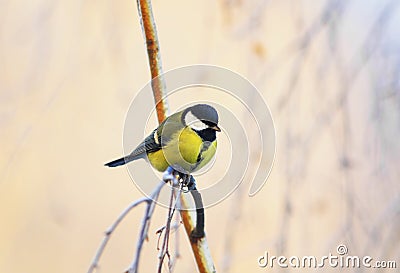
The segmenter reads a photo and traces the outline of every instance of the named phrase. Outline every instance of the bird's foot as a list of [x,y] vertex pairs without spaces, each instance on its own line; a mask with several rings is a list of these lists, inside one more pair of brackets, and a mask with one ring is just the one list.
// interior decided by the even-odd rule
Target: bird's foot
[[190,239],[192,243],[195,243],[201,239],[205,237],[205,233],[203,228],[203,230],[199,230],[196,228],[194,228],[191,233],[190,235]]
[[193,178],[190,174],[186,173],[183,173],[175,169],[172,169],[172,172],[170,172],[173,177],[177,179],[178,182],[182,189],[183,188],[189,188],[190,191],[190,187],[189,186],[193,183],[194,179]]

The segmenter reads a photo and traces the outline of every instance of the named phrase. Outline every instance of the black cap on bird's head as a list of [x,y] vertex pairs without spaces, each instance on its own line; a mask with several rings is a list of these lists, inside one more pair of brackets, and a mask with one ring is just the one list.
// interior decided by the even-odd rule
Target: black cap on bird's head
[[188,110],[196,117],[200,120],[210,122],[216,125],[217,123],[218,125],[218,114],[216,110],[212,106],[205,104],[199,104],[192,106],[187,109]]
[[193,130],[200,131],[207,129],[211,129],[219,132],[220,128],[218,126],[218,114],[216,110],[212,106],[205,104],[198,104],[193,106],[189,107],[183,111],[182,117],[182,121],[186,126],[190,126]]

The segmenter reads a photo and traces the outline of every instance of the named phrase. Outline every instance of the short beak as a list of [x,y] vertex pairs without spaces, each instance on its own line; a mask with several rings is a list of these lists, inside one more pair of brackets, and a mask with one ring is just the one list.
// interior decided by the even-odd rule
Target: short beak
[[210,128],[218,132],[221,132],[221,129],[216,125]]

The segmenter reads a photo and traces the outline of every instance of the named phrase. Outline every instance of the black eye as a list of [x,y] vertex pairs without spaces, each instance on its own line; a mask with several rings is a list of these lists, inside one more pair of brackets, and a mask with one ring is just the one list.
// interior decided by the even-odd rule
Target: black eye
[[212,122],[205,120],[200,120],[209,127],[217,126],[216,125],[216,124]]

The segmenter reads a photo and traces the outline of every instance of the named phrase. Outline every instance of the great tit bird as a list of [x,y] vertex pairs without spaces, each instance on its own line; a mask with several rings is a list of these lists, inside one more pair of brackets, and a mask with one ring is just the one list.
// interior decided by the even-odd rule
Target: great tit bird
[[140,144],[129,155],[105,164],[106,166],[113,167],[119,166],[140,158],[148,159],[151,165],[158,171],[163,172],[170,166],[179,172],[189,174],[198,170],[205,166],[214,157],[217,146],[216,133],[221,131],[218,125],[218,113],[212,106],[205,104],[198,104],[187,108],[168,117]]

